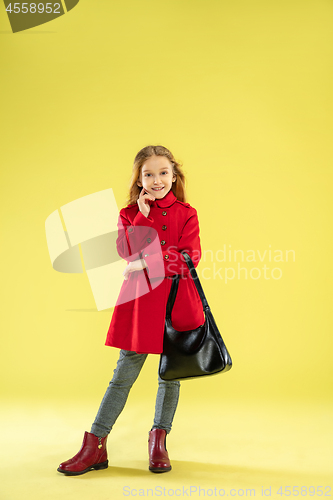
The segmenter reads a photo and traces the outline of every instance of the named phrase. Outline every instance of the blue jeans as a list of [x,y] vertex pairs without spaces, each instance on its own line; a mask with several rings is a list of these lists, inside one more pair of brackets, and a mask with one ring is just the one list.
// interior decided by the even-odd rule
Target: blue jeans
[[[110,382],[102,401],[90,432],[99,437],[104,437],[109,434],[113,426],[124,407],[130,390],[139,374],[148,354],[144,353],[139,354],[135,352],[121,349],[112,380]],[[171,430],[173,418],[178,404],[180,385],[180,381],[164,381],[158,376],[158,383],[159,383],[156,400],[154,421],[152,428],[158,428],[165,429],[168,434]]]

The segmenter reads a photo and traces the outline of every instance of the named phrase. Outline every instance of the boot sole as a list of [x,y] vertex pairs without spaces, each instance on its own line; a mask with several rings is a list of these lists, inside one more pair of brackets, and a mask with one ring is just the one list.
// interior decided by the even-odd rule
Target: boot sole
[[166,468],[158,468],[150,467],[149,465],[149,470],[152,472],[157,473],[161,473],[166,472],[171,470],[172,468],[171,466]]
[[81,471],[68,471],[58,468],[57,471],[66,475],[74,476],[75,475],[80,475],[90,471],[94,469],[97,470],[105,469],[108,468],[108,460],[105,460],[107,461],[101,463],[92,465],[85,469]]

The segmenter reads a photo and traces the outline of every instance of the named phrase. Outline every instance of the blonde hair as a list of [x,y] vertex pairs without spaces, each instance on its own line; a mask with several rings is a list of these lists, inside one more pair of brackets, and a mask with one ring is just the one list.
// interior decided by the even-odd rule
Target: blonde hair
[[127,205],[136,204],[142,188],[137,185],[137,181],[141,173],[142,167],[146,160],[153,156],[165,156],[171,163],[173,175],[176,175],[176,181],[172,183],[171,189],[173,193],[179,201],[186,202],[185,177],[182,171],[182,164],[176,161],[172,153],[166,148],[160,145],[152,146],[154,145],[149,145],[140,150],[135,157],[132,169],[132,173],[129,185],[129,194],[126,203]]

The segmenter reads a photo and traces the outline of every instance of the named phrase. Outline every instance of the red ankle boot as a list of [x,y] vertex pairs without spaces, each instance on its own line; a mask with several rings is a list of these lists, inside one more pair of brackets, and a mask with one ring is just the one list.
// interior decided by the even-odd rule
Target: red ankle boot
[[83,474],[93,469],[97,470],[108,468],[107,452],[106,447],[107,436],[100,438],[86,431],[81,448],[77,454],[72,458],[60,464],[57,470],[58,471],[67,475],[78,475]]
[[170,462],[166,448],[166,430],[157,428],[153,428],[149,433],[148,445],[149,453],[149,470],[153,472],[163,472],[170,471],[171,467]]

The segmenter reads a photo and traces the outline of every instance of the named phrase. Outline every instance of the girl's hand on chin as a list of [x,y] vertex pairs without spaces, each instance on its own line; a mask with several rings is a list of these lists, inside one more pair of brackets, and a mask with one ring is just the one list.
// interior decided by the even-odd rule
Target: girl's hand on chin
[[144,216],[148,217],[150,210],[149,200],[154,201],[155,197],[147,192],[144,188],[142,188],[138,199],[137,202],[139,209]]
[[142,259],[137,259],[139,260],[132,261],[127,265],[123,272],[124,278],[126,281],[128,278],[128,276],[131,272],[143,270],[145,267],[144,263]]

